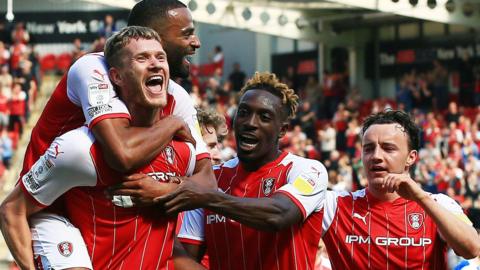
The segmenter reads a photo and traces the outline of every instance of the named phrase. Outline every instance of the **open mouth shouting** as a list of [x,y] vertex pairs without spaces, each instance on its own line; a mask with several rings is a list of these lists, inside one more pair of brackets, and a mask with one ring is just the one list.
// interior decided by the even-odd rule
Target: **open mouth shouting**
[[164,82],[165,80],[163,75],[161,75],[157,74],[157,75],[150,76],[146,81],[145,83],[146,87],[151,94],[154,95],[161,95],[164,88]]
[[244,151],[250,151],[254,150],[257,146],[259,142],[259,139],[254,135],[250,133],[240,133],[238,137],[238,143],[237,141],[238,148]]

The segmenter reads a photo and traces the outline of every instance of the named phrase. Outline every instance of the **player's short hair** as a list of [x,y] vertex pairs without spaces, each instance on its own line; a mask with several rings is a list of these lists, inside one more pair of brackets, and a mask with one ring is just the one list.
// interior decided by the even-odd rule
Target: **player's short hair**
[[[217,111],[209,109],[199,109],[201,108],[197,109],[197,116],[199,124],[202,128],[206,128],[208,126],[212,126],[215,130],[217,133],[217,137],[221,138],[221,137],[225,136],[228,131],[226,124],[226,120],[225,117],[218,113]],[[206,131],[210,132],[209,130]]]
[[142,0],[136,4],[132,9],[129,15],[128,22],[128,26],[134,25],[152,27],[155,23],[168,17],[167,12],[172,9],[181,8],[186,8],[187,6],[183,3],[177,0]]
[[245,86],[241,90],[240,94],[243,95],[249,90],[255,89],[259,89],[267,91],[281,99],[284,110],[284,120],[290,120],[294,118],[297,110],[299,97],[295,94],[294,90],[290,88],[285,84],[279,81],[277,77],[274,73],[266,72],[256,72],[254,76],[246,82]]
[[387,110],[382,112],[381,112],[368,116],[364,121],[361,134],[363,136],[367,129],[371,126],[375,124],[390,124],[395,123],[400,125],[405,133],[408,135],[409,150],[419,150],[419,138],[420,130],[410,115],[403,111],[399,110]]
[[151,28],[139,26],[129,26],[111,36],[106,42],[104,51],[106,60],[109,67],[120,67],[122,62],[122,56],[121,58],[122,49],[129,44],[132,39],[145,39],[150,40],[154,39],[160,42],[161,40],[158,34],[153,30]]

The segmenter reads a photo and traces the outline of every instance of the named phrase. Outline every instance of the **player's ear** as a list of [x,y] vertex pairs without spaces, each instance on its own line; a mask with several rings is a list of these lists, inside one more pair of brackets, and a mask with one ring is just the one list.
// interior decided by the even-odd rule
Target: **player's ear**
[[418,156],[418,152],[415,150],[411,150],[408,155],[407,158],[406,162],[406,166],[410,166],[409,167],[413,165],[416,161]]
[[111,67],[108,72],[109,77],[111,81],[114,85],[121,86],[122,84],[122,77],[121,75],[115,67]]
[[288,131],[289,123],[287,122],[283,122],[282,125],[279,135],[278,134],[279,139],[283,137],[286,133]]

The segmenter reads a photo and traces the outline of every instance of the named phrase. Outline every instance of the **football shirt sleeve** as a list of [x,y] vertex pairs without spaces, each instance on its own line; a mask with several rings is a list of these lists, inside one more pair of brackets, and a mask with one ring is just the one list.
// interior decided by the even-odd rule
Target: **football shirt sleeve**
[[34,199],[39,205],[44,207],[52,204],[56,199],[69,190],[74,187],[81,186],[95,186],[97,178],[95,167],[90,155],[90,148],[94,140],[93,136],[86,127],[82,127],[75,130],[70,131],[59,137],[57,137],[47,150],[22,178],[20,184],[26,195]]
[[312,212],[321,210],[324,204],[325,194],[328,182],[328,174],[324,166],[319,162],[315,160],[301,158],[293,161],[293,164],[287,176],[287,184],[281,187],[277,192],[283,193],[293,200],[294,203],[298,206],[302,213],[304,219],[306,219]]
[[67,94],[69,98],[73,103],[82,108],[87,124],[90,128],[100,121],[107,118],[130,118],[129,112],[124,104],[117,95],[111,82],[108,76],[108,69],[105,61],[103,55],[99,54],[89,54],[82,57],[75,62],[69,70],[67,78]]
[[204,210],[202,208],[186,211],[184,216],[183,221],[178,237],[181,242],[184,243],[199,245],[203,243],[205,238],[204,233]]
[[169,80],[169,91],[174,97],[176,103],[173,111],[173,115],[179,116],[185,121],[189,128],[196,142],[196,159],[199,160],[205,158],[209,158],[210,156],[205,143],[202,136],[200,126],[197,117],[197,112],[190,97],[186,91],[181,86],[174,82],[175,81]]
[[438,203],[448,211],[452,213],[453,215],[467,224],[471,226],[473,225],[473,224],[465,214],[463,210],[459,204],[454,200],[448,196],[444,194],[431,194],[431,197]]

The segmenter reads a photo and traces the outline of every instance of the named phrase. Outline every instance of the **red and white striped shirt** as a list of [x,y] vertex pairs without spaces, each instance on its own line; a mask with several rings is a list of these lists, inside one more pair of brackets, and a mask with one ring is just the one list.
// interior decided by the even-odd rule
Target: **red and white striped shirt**
[[[22,170],[20,174],[20,178],[29,171],[31,167],[47,149],[55,138],[69,131],[86,124],[91,128],[97,123],[104,119],[113,118],[130,118],[130,115],[124,103],[118,97],[108,76],[108,68],[102,53],[92,53],[83,56],[74,63],[67,74],[63,77],[52,94],[32,132],[26,151]],[[196,115],[196,111],[188,94],[181,86],[170,80],[168,85],[167,106],[161,110],[161,116],[175,115],[181,117],[189,126],[193,136],[196,140],[196,151],[198,160],[209,156],[206,146],[202,139]]]
[[[446,258],[446,244],[441,238],[434,222],[416,202],[400,198],[391,202],[381,201],[372,196],[366,189],[353,192],[338,192],[328,191],[325,200],[323,220],[323,239],[334,269],[380,269],[384,270],[393,269],[447,269]],[[454,200],[443,194],[431,194],[432,198],[438,203],[456,215],[466,218],[461,208]]]
[[[81,127],[57,138],[52,144],[47,151],[22,179],[23,185],[33,199],[43,205],[49,205],[65,193],[64,199],[67,215],[70,220],[80,231],[87,246],[94,269],[173,269],[172,255],[177,216],[167,217],[160,214],[157,208],[126,208],[115,206],[110,199],[105,196],[105,189],[120,182],[124,176],[108,167],[102,156],[100,147],[87,127]],[[169,176],[180,176],[191,175],[195,166],[195,152],[192,145],[184,142],[172,141],[152,162],[137,171],[151,176],[159,181],[167,181]]]
[[181,230],[178,236],[181,242],[192,244],[200,244],[205,242],[210,260],[210,269],[240,269],[244,270],[257,269],[282,269],[286,270],[297,269],[313,269],[321,231],[321,221],[322,217],[320,213],[328,180],[326,169],[320,162],[304,158],[283,152],[277,159],[252,172],[245,171],[237,157],[214,169],[218,182],[218,187],[226,193],[239,197],[259,198],[271,196],[276,193],[281,193],[287,196],[295,203],[302,213],[304,221],[278,232],[269,232],[261,231],[248,227],[226,217],[207,210],[198,209],[186,212]]

